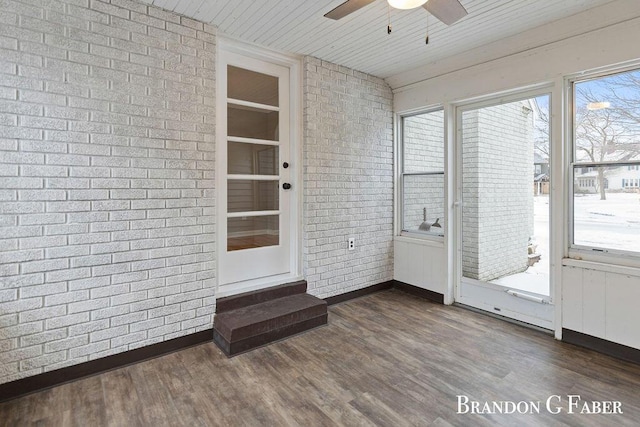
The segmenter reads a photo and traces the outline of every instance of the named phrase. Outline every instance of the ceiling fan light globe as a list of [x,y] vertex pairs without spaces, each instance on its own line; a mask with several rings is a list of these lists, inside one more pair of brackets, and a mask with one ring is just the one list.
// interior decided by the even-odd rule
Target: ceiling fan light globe
[[388,4],[392,7],[397,9],[401,9],[405,10],[412,9],[419,7],[425,4],[429,0],[387,0]]

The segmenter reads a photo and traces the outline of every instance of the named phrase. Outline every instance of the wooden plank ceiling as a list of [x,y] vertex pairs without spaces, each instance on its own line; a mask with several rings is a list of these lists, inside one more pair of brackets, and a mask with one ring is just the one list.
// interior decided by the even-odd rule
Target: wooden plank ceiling
[[[233,38],[291,53],[310,55],[384,78],[452,57],[476,50],[486,45],[557,20],[612,2],[612,0],[460,0],[470,14],[453,25],[448,27],[426,12],[423,8],[408,11],[392,10],[390,14],[393,31],[391,35],[387,34],[388,9],[386,0],[379,0],[338,21],[324,18],[324,14],[344,1],[337,0],[141,0],[147,3],[215,25],[221,33]],[[427,46],[424,41],[428,22],[430,42]]]

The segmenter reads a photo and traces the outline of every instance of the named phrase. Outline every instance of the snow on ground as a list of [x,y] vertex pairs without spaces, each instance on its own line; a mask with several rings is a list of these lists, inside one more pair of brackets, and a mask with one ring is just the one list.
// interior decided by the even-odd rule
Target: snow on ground
[[607,193],[606,200],[600,200],[599,194],[576,195],[574,199],[575,231],[575,244],[580,245],[629,251],[640,251],[640,193]]
[[541,255],[540,261],[528,268],[525,272],[502,277],[491,282],[508,288],[517,289],[537,294],[549,296],[549,273],[550,269],[549,256],[549,199],[548,195],[534,196],[534,235],[532,239],[537,246],[536,253]]
[[[607,200],[600,200],[599,194],[576,195],[574,201],[575,231],[575,244],[603,248],[640,252],[640,193],[607,193]],[[548,195],[534,196],[534,233],[533,240],[538,244],[537,253],[541,254],[541,260],[533,266],[528,268],[525,272],[503,277],[491,282],[507,287],[544,295],[549,295],[549,201]]]

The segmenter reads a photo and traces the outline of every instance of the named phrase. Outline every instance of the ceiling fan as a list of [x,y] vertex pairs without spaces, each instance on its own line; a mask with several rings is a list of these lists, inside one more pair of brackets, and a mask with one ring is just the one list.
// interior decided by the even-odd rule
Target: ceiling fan
[[[421,6],[441,21],[447,25],[451,25],[468,14],[466,10],[458,0],[387,0],[390,6],[397,9],[413,9]],[[347,0],[324,15],[326,17],[331,19],[338,20],[377,0]]]

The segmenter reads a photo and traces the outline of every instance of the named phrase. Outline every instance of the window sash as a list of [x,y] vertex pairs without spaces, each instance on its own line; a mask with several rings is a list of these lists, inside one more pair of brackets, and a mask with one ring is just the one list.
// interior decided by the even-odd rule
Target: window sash
[[[405,178],[410,177],[433,176],[445,176],[445,163],[443,158],[441,166],[429,167],[416,171],[415,164],[412,171],[407,171],[406,149],[405,120],[416,116],[434,113],[444,113],[443,108],[435,108],[399,116],[398,149],[399,154],[398,159],[399,165],[398,170],[399,186],[397,207],[398,211],[399,230],[398,231],[400,235],[409,235],[420,238],[441,241],[444,237],[444,229],[441,233],[427,232],[405,228],[406,205],[407,201],[405,191]],[[444,198],[446,191],[446,183],[443,178],[442,188],[438,190]],[[442,128],[437,129],[442,132],[442,142],[444,150],[444,137],[445,129],[443,124]]]
[[[431,231],[420,230],[419,227],[425,219],[423,217],[423,209],[427,209],[430,215],[425,221],[430,222],[437,218],[444,222],[444,192],[446,184],[444,180],[444,171],[439,172],[419,172],[402,174],[400,182],[401,184],[402,201],[400,223],[400,230],[401,234],[407,234],[429,238],[437,238],[442,239],[444,236],[444,229],[435,227]],[[435,187],[431,187],[432,193],[425,191],[422,198],[417,205],[421,208],[417,209],[415,200],[413,200],[413,206],[410,207],[412,201],[406,197],[411,193],[407,189],[407,178],[414,177],[443,177],[441,186]],[[419,210],[419,221],[411,223],[411,225],[407,223],[407,215],[413,215],[414,219]],[[432,219],[434,207],[435,207],[436,212],[443,210]],[[435,201],[436,205],[432,205]]]
[[[585,232],[578,229],[582,225],[577,221],[576,212],[577,208],[576,201],[576,195],[581,184],[593,184],[587,187],[592,191],[598,186],[598,178],[596,174],[599,168],[604,168],[609,171],[616,168],[621,168],[625,172],[633,175],[623,178],[619,177],[620,189],[624,192],[640,189],[640,177],[635,178],[637,172],[640,168],[640,160],[615,160],[599,161],[577,160],[578,148],[575,130],[576,117],[575,112],[570,116],[573,131],[571,144],[572,156],[573,161],[569,163],[571,173],[570,178],[569,204],[570,208],[569,215],[570,230],[569,251],[569,256],[579,256],[584,259],[588,260],[592,254],[594,260],[605,260],[598,256],[614,256],[626,258],[634,262],[640,258],[640,250],[634,249],[630,250],[617,244],[614,237],[602,242],[582,242],[580,235]],[[589,80],[595,80],[606,77],[611,74],[604,74],[585,79],[573,80],[571,93],[573,98],[574,107],[576,102],[576,85]],[[610,188],[610,181],[605,174],[604,189]],[[589,173],[594,175],[587,177],[579,178],[578,174]],[[634,186],[637,179],[639,186]]]

